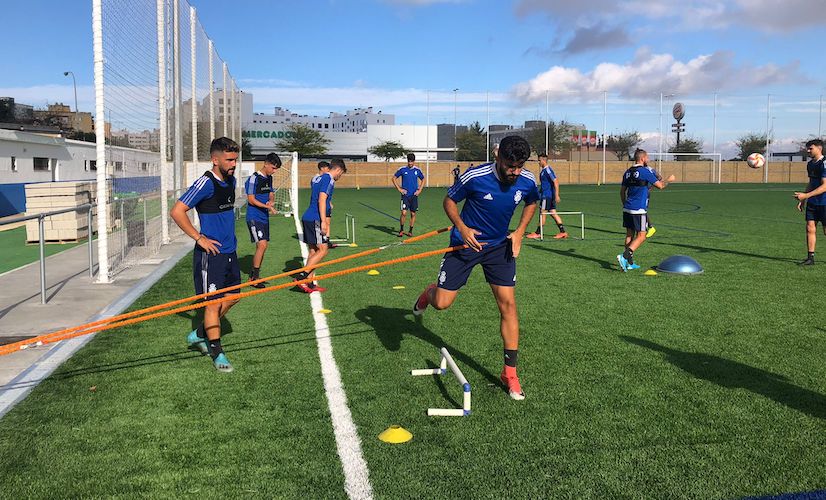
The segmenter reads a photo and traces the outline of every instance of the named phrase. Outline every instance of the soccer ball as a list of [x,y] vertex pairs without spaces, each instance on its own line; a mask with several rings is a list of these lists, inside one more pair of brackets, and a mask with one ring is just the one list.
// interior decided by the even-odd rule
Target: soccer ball
[[747,157],[747,162],[750,167],[754,169],[762,168],[765,164],[765,159],[763,155],[759,153],[753,153]]

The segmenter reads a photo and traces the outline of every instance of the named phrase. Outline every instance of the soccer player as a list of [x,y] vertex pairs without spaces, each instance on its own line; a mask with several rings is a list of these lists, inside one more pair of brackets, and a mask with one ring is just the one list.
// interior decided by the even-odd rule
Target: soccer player
[[[469,248],[448,253],[444,256],[436,283],[429,285],[414,303],[413,313],[420,316],[429,304],[439,311],[450,307],[476,265],[481,264],[486,280],[490,286],[500,312],[500,329],[504,350],[504,365],[500,378],[512,399],[521,400],[525,398],[516,372],[519,334],[519,322],[515,300],[516,264],[525,231],[536,210],[536,203],[539,197],[534,175],[523,167],[530,154],[530,146],[523,137],[509,135],[502,140],[496,161],[467,170],[449,190],[443,202],[444,210],[454,226],[450,240],[452,246],[466,244]],[[516,231],[508,234],[509,225],[516,208],[521,202],[525,203]],[[465,200],[460,214],[457,203]]]
[[556,206],[560,202],[559,187],[559,181],[553,169],[548,163],[548,158],[547,154],[543,152],[538,155],[541,168],[540,175],[540,224],[535,232],[527,235],[526,237],[532,239],[537,239],[541,237],[541,226],[544,226],[546,218],[545,212],[550,212],[559,229],[559,233],[553,239],[561,239],[568,238],[568,234],[565,229],[562,219],[556,212]]
[[460,169],[460,165],[455,165],[457,166],[452,169],[452,173],[454,177],[454,181],[453,184],[455,184],[459,181]]
[[814,258],[816,243],[816,226],[819,221],[826,235],[826,168],[824,168],[823,141],[819,139],[813,139],[806,143],[807,153],[811,159],[807,165],[807,170],[809,182],[805,192],[795,192],[794,196],[798,201],[797,209],[803,212],[803,202],[806,201],[805,212],[806,227],[807,257],[799,264],[806,266],[815,264]]
[[[246,221],[250,234],[251,242],[255,244],[255,251],[249,281],[260,279],[260,267],[270,239],[269,232],[269,213],[276,214],[277,212],[274,207],[274,194],[272,186],[272,174],[281,167],[282,163],[278,155],[270,152],[266,157],[262,169],[252,174],[246,181],[245,188],[248,205],[246,213]],[[266,281],[251,285],[256,288],[264,288],[269,284]]]
[[404,226],[408,209],[411,212],[408,236],[412,236],[418,208],[418,198],[424,186],[424,176],[422,172],[415,164],[415,153],[407,153],[407,165],[398,169],[393,178],[392,181],[397,190],[401,193],[401,205],[400,228],[397,236],[401,237],[405,235],[404,230]]
[[[329,200],[332,196],[335,182],[347,171],[344,161],[340,159],[333,159],[330,163],[330,170],[314,177],[311,187],[311,199],[308,207],[302,216],[303,240],[309,247],[309,253],[306,266],[313,266],[321,262],[328,252],[329,248],[329,220],[326,213],[329,208]],[[301,290],[307,293],[326,291],[325,288],[318,286],[314,283],[298,285]],[[298,281],[313,277],[315,273],[312,269],[310,272],[303,271],[297,274],[294,279]]]
[[[325,173],[329,172],[330,168],[330,163],[322,160],[318,162],[317,167],[319,173],[311,180],[311,187],[316,178]],[[332,212],[333,208],[332,199],[332,193],[327,200],[327,217],[328,227],[331,227]],[[338,246],[331,242],[329,244],[329,248],[334,248]]]
[[[179,199],[171,210],[170,215],[183,232],[196,241],[193,256],[193,270],[195,293],[199,294],[241,284],[240,270],[236,253],[237,242],[235,232],[234,204],[235,200],[235,181],[234,174],[240,149],[237,143],[225,136],[211,141],[210,152],[213,168],[202,175]],[[189,348],[211,356],[215,368],[221,372],[231,372],[233,368],[222,349],[220,320],[239,299],[205,306],[203,323],[187,336]],[[186,213],[194,207],[199,217],[201,232],[194,228]],[[207,300],[223,297],[223,293],[210,296]],[[226,293],[238,294],[239,290]]]
[[673,174],[666,180],[658,180],[653,168],[648,166],[648,153],[641,149],[637,149],[634,154],[634,165],[624,172],[620,192],[620,197],[623,204],[623,225],[626,229],[625,246],[625,251],[616,257],[623,272],[640,268],[638,264],[634,263],[634,253],[645,241],[648,228],[647,213],[651,186],[662,190],[676,178]]

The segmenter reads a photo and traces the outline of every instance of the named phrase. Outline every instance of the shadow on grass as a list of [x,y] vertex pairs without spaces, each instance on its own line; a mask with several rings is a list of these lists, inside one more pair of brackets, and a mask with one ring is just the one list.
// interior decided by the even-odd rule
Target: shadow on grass
[[673,243],[665,241],[658,241],[654,240],[645,242],[648,244],[668,246],[695,250],[701,253],[719,253],[769,260],[783,262],[796,262],[796,260],[784,257],[770,256],[763,255],[733,250],[729,250],[703,246],[677,243]]
[[554,253],[561,256],[584,260],[600,264],[603,269],[611,270],[615,270],[616,268],[611,262],[600,259],[579,254],[576,254],[577,250],[572,248],[567,250],[561,250],[542,245],[532,244],[528,244],[527,246],[534,249]]
[[[53,374],[52,378],[59,380],[90,374],[112,372],[154,365],[184,362],[207,357],[193,351],[188,351],[184,345],[185,342],[182,335],[182,346],[181,350],[164,354],[143,357],[63,371]],[[312,342],[316,341],[315,328],[301,331],[224,345],[225,352],[232,354],[246,351],[262,349],[303,342]],[[23,383],[10,384],[0,387],[0,390],[6,390],[30,387],[36,386],[42,380],[36,380]],[[373,332],[372,328],[357,331],[333,335],[329,337],[340,337]],[[358,325],[362,322],[350,322],[334,326],[337,328]],[[305,338],[289,339],[293,337],[301,337]]]
[[623,341],[665,354],[666,361],[697,378],[709,381],[726,388],[742,388],[775,401],[792,409],[800,411],[810,416],[826,420],[826,397],[816,392],[799,387],[789,382],[786,377],[730,360],[707,354],[680,351],[643,339],[627,336],[619,336]]
[[355,312],[356,318],[373,328],[377,336],[386,350],[394,352],[399,350],[404,336],[409,335],[433,345],[435,354],[443,347],[447,348],[455,360],[468,366],[496,386],[501,386],[498,376],[492,373],[474,359],[448,343],[421,324],[421,318],[411,319],[412,313],[409,309],[391,308],[373,305],[366,307]]
[[384,226],[372,224],[368,224],[364,226],[366,229],[370,229],[394,236],[398,234],[398,232],[395,228],[391,227]]

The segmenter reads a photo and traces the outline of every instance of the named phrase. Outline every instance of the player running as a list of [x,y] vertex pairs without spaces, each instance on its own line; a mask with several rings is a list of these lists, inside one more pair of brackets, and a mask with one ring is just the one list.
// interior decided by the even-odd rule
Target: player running
[[556,212],[557,205],[560,201],[559,188],[559,181],[553,169],[548,163],[548,157],[546,153],[540,153],[538,157],[541,168],[540,175],[540,223],[535,232],[529,234],[525,237],[532,239],[537,239],[541,238],[541,227],[544,226],[546,218],[546,212],[549,212],[559,228],[559,232],[553,239],[563,239],[568,238],[568,234],[565,229],[562,219]]
[[803,212],[803,202],[806,201],[805,210],[806,230],[807,258],[798,264],[806,266],[815,264],[814,256],[816,245],[816,226],[819,221],[826,235],[826,168],[824,168],[823,141],[819,139],[813,139],[806,143],[807,152],[811,159],[807,165],[807,170],[809,181],[805,192],[795,192],[794,196],[798,201],[797,209]]
[[[450,241],[451,246],[466,244],[469,248],[445,254],[438,276],[438,282],[428,286],[413,305],[413,313],[420,316],[429,304],[439,311],[450,307],[476,265],[481,264],[485,277],[491,288],[500,312],[500,329],[504,350],[504,365],[500,378],[507,388],[511,399],[520,400],[525,398],[516,372],[519,334],[519,322],[515,300],[516,260],[520,252],[523,235],[536,210],[536,203],[539,197],[534,175],[523,167],[530,154],[530,147],[526,140],[518,136],[508,136],[503,139],[495,162],[468,169],[450,189],[443,202],[444,210],[454,226]],[[519,202],[525,202],[517,229],[508,235],[509,224]],[[460,215],[457,203],[465,200]]]
[[[311,199],[308,207],[302,216],[303,240],[309,247],[309,254],[306,265],[311,266],[320,263],[327,254],[329,249],[329,219],[326,212],[330,209],[329,201],[332,196],[335,182],[347,171],[344,161],[340,159],[333,159],[330,163],[330,170],[315,176],[311,184]],[[297,285],[301,290],[307,293],[326,291],[326,288],[318,286],[314,283]],[[310,272],[303,271],[295,275],[294,279],[298,281],[313,277],[315,273],[312,269]]]
[[[397,170],[392,180],[393,184],[401,194],[401,206],[400,227],[397,237],[405,236],[404,227],[408,209],[411,212],[409,230],[407,236],[413,236],[413,229],[418,209],[418,197],[423,189],[424,185],[424,176],[422,172],[415,164],[415,153],[407,153],[407,165],[402,167]],[[397,180],[401,178],[400,182]]]
[[[240,149],[237,143],[225,136],[211,141],[210,152],[213,169],[205,173],[183,194],[170,211],[170,215],[183,232],[195,241],[193,256],[193,271],[196,295],[240,284],[240,270],[236,253],[237,243],[235,232],[234,204],[235,200],[235,181],[234,174]],[[233,368],[222,349],[220,320],[239,299],[204,307],[204,319],[202,324],[187,336],[189,348],[211,356],[215,368],[221,372],[231,372]],[[198,214],[201,232],[194,227],[186,214],[193,206]],[[222,293],[208,297],[207,300],[220,298],[226,295]],[[226,293],[238,294],[239,290]]]
[[[277,212],[274,207],[274,194],[272,186],[273,179],[272,174],[281,167],[282,162],[279,156],[274,153],[269,153],[266,157],[262,169],[253,173],[247,180],[245,184],[245,190],[248,204],[246,214],[246,221],[250,234],[251,242],[255,244],[255,251],[253,258],[252,269],[249,276],[249,281],[259,280],[260,276],[260,268],[270,239],[269,232],[269,214],[276,214]],[[264,281],[251,286],[259,289],[268,286],[268,282]]]
[[653,168],[647,166],[648,158],[647,152],[641,149],[637,149],[634,154],[634,165],[624,172],[620,192],[620,197],[623,204],[623,225],[626,229],[625,246],[624,252],[616,256],[623,273],[641,267],[633,261],[634,252],[645,242],[648,228],[647,215],[650,193],[650,185],[660,189],[665,189],[667,185],[676,178],[673,174],[666,180],[658,180]]

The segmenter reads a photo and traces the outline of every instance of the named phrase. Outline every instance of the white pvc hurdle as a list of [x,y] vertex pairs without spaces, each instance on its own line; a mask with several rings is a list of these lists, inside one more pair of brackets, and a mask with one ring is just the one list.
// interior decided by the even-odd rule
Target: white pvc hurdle
[[330,239],[331,242],[347,242],[352,244],[356,244],[355,225],[355,217],[347,212],[345,215],[346,239]]
[[446,348],[442,347],[440,351],[441,355],[440,367],[431,369],[415,369],[411,370],[411,376],[438,375],[443,375],[447,373],[448,366],[458,380],[462,387],[463,391],[463,404],[462,408],[428,408],[427,413],[428,416],[468,416],[471,412],[471,388],[465,377]]
[[[580,211],[562,212],[557,211],[556,214],[559,215],[580,215],[581,240],[585,238],[585,234],[584,213]],[[544,241],[544,224],[541,223],[541,215],[552,215],[551,211],[541,211],[540,218],[540,239]]]

